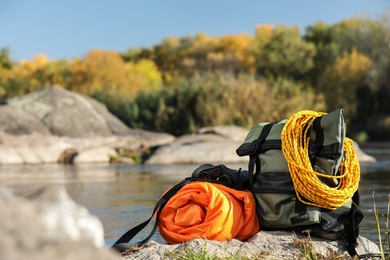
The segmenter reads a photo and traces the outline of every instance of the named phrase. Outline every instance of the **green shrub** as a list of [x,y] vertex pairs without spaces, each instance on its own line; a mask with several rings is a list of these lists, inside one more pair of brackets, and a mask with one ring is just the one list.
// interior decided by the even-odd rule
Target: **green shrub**
[[109,110],[130,127],[169,133],[177,136],[194,132],[201,127],[219,125],[236,125],[248,128],[259,122],[280,120],[289,116],[294,112],[304,109],[320,110],[324,107],[320,97],[315,96],[313,91],[303,89],[303,87],[292,80],[281,78],[274,80],[257,79],[249,75],[241,75],[237,76],[230,74],[211,73],[202,75],[196,75],[190,78],[178,78],[169,85],[156,91],[141,91],[132,99],[119,94],[107,91],[95,92],[94,97],[108,105]]

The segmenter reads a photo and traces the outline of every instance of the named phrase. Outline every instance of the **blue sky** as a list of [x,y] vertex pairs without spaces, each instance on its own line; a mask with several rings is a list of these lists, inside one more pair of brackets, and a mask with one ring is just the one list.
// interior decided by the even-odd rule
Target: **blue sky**
[[111,50],[122,52],[131,48],[148,47],[158,44],[164,39],[172,36],[179,37],[201,33],[205,33],[211,36],[221,36],[229,34],[247,33],[253,35],[256,25],[273,24],[282,24],[288,26],[298,25],[303,32],[306,27],[318,21],[324,22],[330,25],[355,16],[368,16],[376,19],[386,10],[390,10],[390,0],[329,0],[325,1],[305,0],[243,0],[239,1],[225,0],[198,0],[194,1],[176,0],[115,0],[111,1],[93,0],[68,0],[64,1],[48,0],[0,0],[0,48],[9,47],[11,51],[11,58],[16,61],[23,59],[31,60],[35,54],[45,54],[51,59],[71,59],[75,57],[83,57],[89,50],[96,49]]

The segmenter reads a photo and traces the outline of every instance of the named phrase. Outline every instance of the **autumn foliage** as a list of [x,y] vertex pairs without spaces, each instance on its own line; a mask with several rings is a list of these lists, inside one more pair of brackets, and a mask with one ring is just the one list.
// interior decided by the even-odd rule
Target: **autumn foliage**
[[332,25],[319,22],[307,28],[304,34],[296,27],[262,25],[256,26],[253,35],[243,34],[219,36],[211,36],[201,33],[191,36],[166,38],[151,48],[131,49],[123,53],[112,51],[92,50],[82,57],[71,60],[50,60],[44,55],[37,55],[33,60],[14,62],[9,59],[9,49],[3,48],[0,52],[0,98],[4,100],[55,84],[72,91],[92,96],[105,103],[110,110],[129,126],[172,133],[178,135],[196,131],[199,127],[222,124],[233,124],[249,127],[256,122],[278,120],[302,109],[329,111],[344,107],[349,125],[349,135],[366,136],[372,139],[383,139],[382,133],[390,130],[390,107],[388,100],[390,96],[390,46],[388,42],[390,35],[389,19],[385,16],[378,20],[366,18],[354,18]]

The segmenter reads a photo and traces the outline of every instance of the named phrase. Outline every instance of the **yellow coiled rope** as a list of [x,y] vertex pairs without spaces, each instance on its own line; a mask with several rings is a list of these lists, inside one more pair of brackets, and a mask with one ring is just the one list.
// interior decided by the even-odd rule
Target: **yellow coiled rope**
[[[282,143],[282,151],[288,163],[289,170],[291,175],[298,199],[305,204],[332,210],[336,209],[347,203],[352,197],[358,188],[360,177],[360,168],[357,156],[352,146],[353,142],[350,138],[345,138],[344,145],[345,155],[340,167],[339,175],[335,176],[314,172],[309,158],[308,151],[310,137],[308,137],[307,133],[315,118],[327,113],[305,110],[294,114],[287,121],[282,131],[281,137]],[[323,183],[318,177],[329,178],[338,178],[340,183],[335,187],[330,187]]]

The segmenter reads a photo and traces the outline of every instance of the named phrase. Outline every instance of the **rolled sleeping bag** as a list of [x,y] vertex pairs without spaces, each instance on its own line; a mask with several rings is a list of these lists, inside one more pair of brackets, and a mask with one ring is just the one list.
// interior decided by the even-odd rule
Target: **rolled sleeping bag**
[[170,199],[162,210],[158,224],[158,230],[162,237],[170,244],[176,244],[199,238],[211,240],[222,241],[234,238],[242,241],[246,241],[260,230],[259,222],[256,213],[256,202],[251,192],[247,191],[233,189],[220,184],[201,181],[195,181],[185,185]]

